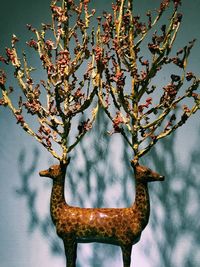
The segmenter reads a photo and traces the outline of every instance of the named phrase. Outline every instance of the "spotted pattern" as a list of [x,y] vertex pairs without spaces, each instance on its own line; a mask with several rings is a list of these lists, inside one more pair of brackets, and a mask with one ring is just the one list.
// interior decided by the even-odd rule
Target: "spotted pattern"
[[87,208],[73,207],[66,204],[64,196],[64,185],[66,170],[66,166],[54,165],[47,170],[40,172],[40,175],[49,177],[53,179],[53,184],[51,198],[51,213],[52,219],[56,227],[57,233],[64,241],[65,250],[67,261],[67,267],[76,267],[76,257],[77,243],[82,242],[97,242],[113,244],[120,246],[122,250],[124,267],[129,267],[130,265],[131,253],[132,245],[139,241],[142,231],[148,223],[150,211],[149,197],[148,192],[147,182],[160,180],[164,179],[160,175],[143,166],[139,165],[135,167],[136,189],[136,195],[134,204],[129,208]]

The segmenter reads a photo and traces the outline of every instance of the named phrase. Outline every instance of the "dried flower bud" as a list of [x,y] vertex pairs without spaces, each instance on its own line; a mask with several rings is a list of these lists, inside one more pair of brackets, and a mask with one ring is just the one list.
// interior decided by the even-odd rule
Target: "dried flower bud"
[[179,8],[177,7],[182,4],[181,1],[182,0],[173,0],[175,8],[175,9]]
[[51,8],[55,19],[56,17],[57,21],[62,23],[66,22],[68,18],[67,18],[65,9],[62,8],[54,5],[51,6]]
[[47,24],[43,23],[41,24],[44,31],[49,30],[47,29],[52,29],[52,28],[51,24]]
[[193,91],[192,96],[195,100],[199,100],[199,96],[200,96],[198,93],[194,93]]
[[121,112],[118,111],[116,114],[116,115],[113,120],[113,124],[114,132],[117,133],[121,132],[120,125],[124,123],[124,120],[122,116]]
[[65,70],[68,65],[69,65],[70,59],[70,54],[68,50],[66,49],[64,50],[59,52],[57,58],[56,63],[58,70],[59,71],[61,75],[64,75],[65,74]]
[[119,5],[112,3],[112,7],[113,11],[116,11],[114,12],[119,11],[119,7],[120,9]]
[[94,16],[96,12],[95,8],[94,10],[93,8],[91,11],[92,16]]
[[32,39],[28,42],[26,42],[27,45],[35,49],[36,50],[38,50],[38,45],[37,41],[36,41],[33,39]]
[[102,18],[103,17],[99,16],[95,19],[97,19],[98,23],[100,23],[102,19]]
[[160,13],[162,13],[165,9],[169,7],[170,1],[171,0],[163,0],[160,5],[160,9],[157,11]]
[[46,143],[47,147],[51,148],[52,146],[52,144],[50,140],[50,137],[48,137],[44,140],[46,140]]
[[27,84],[29,85],[33,85],[33,81],[31,77],[30,77],[28,78],[27,79]]
[[50,50],[54,49],[54,42],[51,40],[46,40],[45,44],[46,44],[48,50]]
[[163,86],[164,92],[164,93],[160,100],[160,104],[161,104],[165,107],[169,107],[169,105],[173,102],[176,97],[178,91],[176,90],[178,90],[177,85],[176,85],[172,83],[169,84],[164,87]]
[[17,120],[17,124],[21,124],[19,125],[23,126],[25,122],[24,119],[24,118],[21,114],[17,115],[19,114],[15,114],[15,116]]
[[124,72],[120,71],[117,71],[115,75],[114,75],[112,79],[114,80],[112,81],[115,81],[118,87],[123,87],[125,85],[125,81],[126,77],[124,77]]
[[149,67],[149,61],[147,60],[142,60],[143,57],[139,57],[139,60],[141,64],[142,65],[147,67],[148,70]]
[[148,18],[148,27],[151,28],[152,26],[152,16],[151,11],[148,11],[146,14],[146,15]]
[[158,45],[156,44],[149,43],[148,46],[149,49],[152,54],[160,53],[160,49]]
[[184,68],[184,61],[181,59],[177,57],[174,57],[172,60],[174,64],[181,68]]
[[190,113],[190,110],[187,105],[183,105],[183,109],[185,113]]
[[3,98],[0,98],[0,106],[7,106],[7,104]]
[[8,64],[8,61],[2,56],[0,56],[0,62],[2,62],[6,64]]
[[178,13],[176,18],[177,20],[177,22],[181,22],[183,17],[183,15],[184,14]]
[[97,62],[101,61],[103,55],[103,51],[102,47],[98,46],[97,45],[94,49],[95,53],[95,59]]
[[51,130],[47,127],[43,125],[41,125],[38,131],[39,133],[44,134],[47,136],[51,133]]
[[0,87],[3,88],[6,82],[6,75],[4,71],[0,69]]
[[195,75],[191,72],[187,72],[186,76],[186,80],[189,81],[191,81],[194,77],[195,79]]
[[25,25],[27,26],[28,30],[29,30],[35,33],[36,31],[36,29],[31,26],[33,25],[30,24]]
[[176,120],[176,116],[177,115],[173,114],[170,119],[166,126],[165,125],[164,131],[168,131],[171,126],[173,126],[173,122]]
[[153,104],[152,103],[152,98],[150,97],[146,99],[146,103],[144,104],[139,105],[138,108],[139,113],[142,113],[144,109],[145,108],[149,108],[149,105]]
[[17,36],[13,34],[11,42],[12,44],[12,48],[15,44],[15,43],[19,41],[20,40],[16,37]]
[[8,58],[8,61],[11,61],[13,65],[16,65],[16,56],[14,50],[9,48],[6,48],[6,54]]
[[79,135],[82,134],[83,134],[88,131],[92,128],[92,124],[89,119],[86,121],[82,121],[80,125],[78,127]]
[[78,88],[74,94],[74,98],[76,99],[80,99],[79,100],[83,98],[84,96],[84,94],[81,90],[81,88]]

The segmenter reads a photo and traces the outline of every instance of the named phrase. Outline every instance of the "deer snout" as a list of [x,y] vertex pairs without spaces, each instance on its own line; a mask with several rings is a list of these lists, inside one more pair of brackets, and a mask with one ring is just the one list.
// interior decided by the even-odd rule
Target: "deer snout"
[[43,170],[39,172],[39,175],[42,177],[48,177],[48,173],[49,175],[48,170]]
[[165,178],[166,177],[157,173],[153,173],[152,177],[148,180],[151,182],[156,181],[164,181]]
[[160,175],[159,177],[159,181],[164,181],[165,180],[165,176]]

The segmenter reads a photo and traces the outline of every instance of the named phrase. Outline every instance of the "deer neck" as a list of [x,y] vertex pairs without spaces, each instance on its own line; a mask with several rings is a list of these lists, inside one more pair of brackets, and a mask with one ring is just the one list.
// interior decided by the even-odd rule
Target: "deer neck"
[[57,181],[53,180],[53,185],[51,195],[50,207],[51,215],[53,222],[55,222],[61,217],[63,209],[68,206],[66,203],[65,199],[64,192],[65,179],[64,178]]
[[141,182],[136,181],[135,188],[136,186],[136,194],[135,198],[134,207],[136,211],[138,219],[139,224],[140,223],[142,228],[144,228],[147,224],[149,219],[150,211],[150,203],[149,198],[148,187],[147,183]]

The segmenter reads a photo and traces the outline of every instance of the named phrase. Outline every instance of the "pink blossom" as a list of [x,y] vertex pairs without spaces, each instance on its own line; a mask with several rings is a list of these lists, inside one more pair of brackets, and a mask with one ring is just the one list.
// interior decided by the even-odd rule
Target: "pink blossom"
[[114,80],[112,81],[115,81],[118,87],[119,86],[120,87],[125,85],[125,78],[127,77],[124,77],[124,72],[120,71],[117,71],[115,75],[114,75],[112,79]]
[[96,46],[96,48],[94,48],[95,54],[95,59],[97,62],[101,60],[103,55],[103,50],[100,46]]
[[36,41],[33,39],[32,39],[28,42],[26,42],[27,45],[35,49],[36,51],[38,49],[38,45],[37,41]]
[[66,21],[67,21],[67,16],[65,15],[66,13],[65,9],[62,8],[57,6],[52,6],[52,10],[56,19],[59,21],[57,22],[62,22],[62,23]]
[[118,111],[116,114],[115,118],[113,120],[113,127],[115,132],[120,132],[121,131],[120,126],[120,125],[124,123],[123,116],[122,118],[121,112]]
[[0,56],[0,62],[2,62],[8,64],[7,60],[2,56]]
[[149,107],[152,103],[152,98],[150,97],[146,99],[146,103],[144,104],[139,105],[138,108],[138,110],[141,114],[143,112],[144,108],[149,108]]
[[21,124],[21,126],[23,126],[25,122],[24,119],[24,117],[20,114],[15,114],[15,116],[17,120],[17,124]]
[[16,56],[14,50],[9,48],[6,48],[6,52],[8,59],[9,60],[14,64],[16,64]]
[[51,40],[46,40],[45,44],[46,44],[48,50],[52,50],[54,47],[54,42]]

